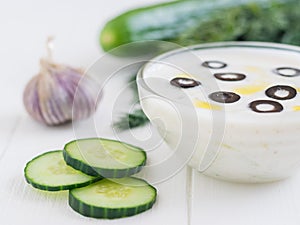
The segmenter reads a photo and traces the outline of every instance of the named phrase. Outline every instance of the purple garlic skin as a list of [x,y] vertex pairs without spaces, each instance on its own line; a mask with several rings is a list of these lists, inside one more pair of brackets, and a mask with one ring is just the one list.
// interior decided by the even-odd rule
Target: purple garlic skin
[[67,123],[76,120],[80,120],[88,117],[94,113],[98,104],[98,95],[99,89],[97,83],[86,75],[83,75],[82,71],[63,65],[55,64],[43,59],[41,61],[41,68],[40,73],[32,78],[27,85],[23,94],[23,102],[28,113],[36,120],[47,125],[58,125]]

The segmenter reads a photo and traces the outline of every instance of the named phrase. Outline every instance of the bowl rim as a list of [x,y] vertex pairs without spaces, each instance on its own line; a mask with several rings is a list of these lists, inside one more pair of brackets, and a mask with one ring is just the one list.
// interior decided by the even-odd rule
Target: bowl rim
[[179,54],[184,52],[205,49],[227,48],[234,47],[260,48],[274,49],[279,50],[289,51],[293,52],[300,53],[300,46],[291,45],[287,44],[270,42],[263,42],[241,41],[231,41],[225,42],[227,41],[223,42],[219,42],[203,43],[194,45],[186,46],[182,46],[178,49],[168,51],[157,56],[153,58],[143,65],[139,70],[137,76],[138,78],[142,78],[144,70],[145,70],[150,63],[156,62],[160,60],[165,59],[173,55]]
[[156,92],[147,84],[143,78],[144,71],[146,70],[148,66],[154,63],[158,63],[161,60],[165,59],[174,55],[180,54],[189,51],[193,51],[205,49],[229,48],[234,47],[257,48],[271,49],[287,51],[298,53],[300,54],[300,46],[279,43],[267,42],[240,41],[226,41],[224,42],[218,42],[204,43],[193,45],[187,46],[183,46],[178,49],[168,51],[157,56],[151,59],[144,64],[139,70],[136,77],[136,81],[139,89],[140,85],[141,86],[152,94],[160,97],[164,99],[167,98]]

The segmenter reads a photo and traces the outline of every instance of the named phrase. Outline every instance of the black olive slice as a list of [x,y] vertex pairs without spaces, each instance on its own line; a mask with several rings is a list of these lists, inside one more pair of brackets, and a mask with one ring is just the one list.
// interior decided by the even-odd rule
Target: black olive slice
[[240,96],[232,92],[219,91],[217,92],[211,93],[208,97],[214,101],[221,103],[233,103],[239,100],[240,98]]
[[228,65],[225,63],[220,61],[214,60],[210,61],[206,61],[202,63],[202,66],[212,69],[221,69],[226,67]]
[[190,78],[178,77],[173,79],[169,82],[174,86],[184,88],[190,88],[201,85],[201,82],[195,80]]
[[288,100],[294,98],[297,94],[297,90],[292,87],[284,85],[278,85],[268,88],[265,92],[265,93],[268,97],[279,100]]
[[280,68],[277,68],[273,71],[277,74],[285,77],[291,77],[300,76],[300,69],[289,67],[278,67]]
[[246,78],[246,75],[239,73],[227,72],[229,73],[216,73],[214,74],[215,78],[216,78],[223,81],[238,81],[242,80]]
[[[272,113],[281,112],[283,110],[283,106],[278,102],[270,100],[257,100],[250,103],[249,106],[254,112],[263,113]],[[263,108],[263,105],[267,106],[267,108]]]

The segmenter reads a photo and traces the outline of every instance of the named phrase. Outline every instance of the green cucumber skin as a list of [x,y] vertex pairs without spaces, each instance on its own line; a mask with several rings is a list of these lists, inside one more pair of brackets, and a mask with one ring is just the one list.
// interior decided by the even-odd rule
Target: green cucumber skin
[[77,184],[71,185],[67,185],[56,187],[40,185],[33,182],[29,179],[25,178],[28,184],[32,185],[32,187],[33,187],[40,190],[55,192],[57,191],[61,191],[74,189],[84,187],[96,182],[102,179],[101,177],[96,177],[95,179],[88,182]]
[[[72,209],[82,215],[88,217],[106,219],[114,219],[128,217],[144,212],[152,208],[156,201],[157,191],[153,186],[151,186],[155,194],[155,198],[150,202],[146,203],[148,204],[140,205],[135,207],[121,208],[116,209],[112,208],[108,208],[92,206],[82,202],[78,199],[72,194],[72,190],[69,191],[69,204]],[[133,179],[137,179],[139,178],[135,178]]]
[[86,186],[96,182],[102,179],[101,177],[95,177],[95,179],[85,182],[71,185],[53,186],[45,185],[41,185],[36,183],[32,180],[26,176],[28,167],[30,164],[32,162],[37,159],[50,153],[61,152],[61,150],[54,150],[56,151],[46,152],[44,153],[35,157],[27,163],[24,169],[25,178],[26,182],[35,188],[46,191],[58,191],[69,190],[77,188],[85,187]]
[[[145,159],[141,164],[131,168],[121,169],[109,169],[94,167],[91,166],[86,163],[74,158],[69,155],[65,148],[64,147],[63,152],[64,159],[67,164],[75,169],[79,170],[84,173],[93,176],[99,176],[103,178],[117,178],[128,177],[141,171],[144,166],[145,166],[147,158],[146,152],[142,151],[145,157]],[[79,141],[82,139],[80,139],[69,142],[66,145],[73,142]],[[103,140],[114,141],[116,140],[103,139]],[[92,139],[91,140],[95,138],[93,138],[88,138],[84,140]],[[133,146],[137,149],[139,147]]]
[[79,170],[84,173],[93,176],[99,176],[105,178],[118,178],[127,177],[137,173],[140,172],[144,165],[145,165],[146,161],[136,167],[124,169],[109,169],[92,167],[85,163],[77,159],[73,158],[64,150],[63,152],[64,158],[67,164],[75,169]]
[[133,216],[148,210],[149,209],[153,206],[156,200],[154,200],[148,204],[142,205],[138,207],[127,208],[117,209],[110,209],[99,207],[93,207],[79,201],[69,192],[69,204],[71,208],[80,214],[87,217],[97,218],[108,219],[124,218],[125,217]]
[[[220,1],[206,0],[189,0],[187,1],[177,1],[154,5],[129,11],[107,22],[100,35],[100,44],[106,52],[121,45],[137,41],[150,40],[161,40],[173,42],[184,46],[206,42],[223,41],[261,41],[278,42],[290,44],[300,45],[300,26],[295,22],[300,20],[299,12],[300,8],[299,0],[246,0],[242,1],[234,0],[224,0]],[[276,20],[280,20],[278,24]]]

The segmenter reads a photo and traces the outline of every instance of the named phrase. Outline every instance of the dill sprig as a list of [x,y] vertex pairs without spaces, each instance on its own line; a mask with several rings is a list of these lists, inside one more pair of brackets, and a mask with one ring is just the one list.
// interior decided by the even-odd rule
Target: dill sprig
[[135,110],[131,113],[126,114],[120,117],[118,121],[114,123],[114,126],[121,130],[126,130],[137,127],[142,126],[148,123],[149,121],[147,117],[144,113],[142,109],[141,108]]
[[[126,113],[119,118],[113,125],[115,127],[121,130],[127,130],[133,128],[139,127],[144,125],[148,123],[150,121],[144,113],[141,107],[139,106],[140,107],[134,110],[134,111],[130,113]],[[137,85],[135,81],[136,79],[136,75],[134,75],[127,81],[131,84],[130,86],[132,90],[134,96],[134,100],[135,102],[138,98],[138,92]]]

